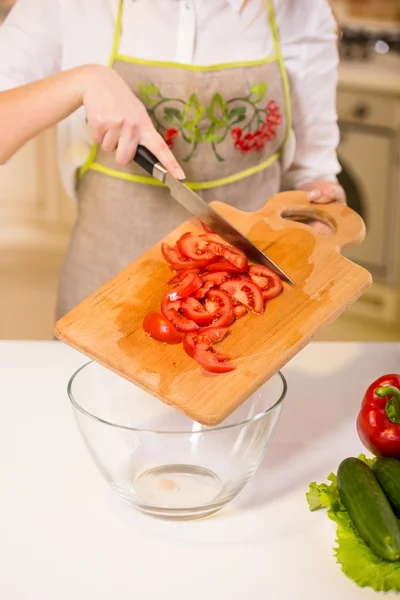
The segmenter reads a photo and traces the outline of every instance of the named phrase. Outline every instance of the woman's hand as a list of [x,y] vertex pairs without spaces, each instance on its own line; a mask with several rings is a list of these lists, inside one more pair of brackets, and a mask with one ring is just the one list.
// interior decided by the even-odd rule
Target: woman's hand
[[344,189],[337,183],[318,179],[298,187],[299,190],[306,191],[309,201],[312,202],[323,204],[329,203],[335,201],[346,204],[346,195]]
[[[301,186],[297,189],[307,192],[308,201],[318,204],[327,204],[335,201],[346,204],[346,195],[344,189],[339,184],[329,181],[318,179]],[[331,231],[330,227],[319,221],[314,221],[310,224],[314,230],[323,235],[329,235]]]
[[85,108],[87,120],[94,142],[107,152],[116,152],[116,162],[121,165],[127,165],[132,161],[138,145],[142,145],[149,149],[175,178],[184,179],[185,175],[163,138],[155,129],[145,107],[118,74],[110,68],[99,65],[89,65],[82,67],[79,88],[79,99]]

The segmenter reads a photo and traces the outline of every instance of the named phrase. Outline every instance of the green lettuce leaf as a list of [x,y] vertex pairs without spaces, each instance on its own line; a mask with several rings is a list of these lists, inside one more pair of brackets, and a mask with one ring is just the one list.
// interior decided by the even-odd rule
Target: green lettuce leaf
[[[344,574],[360,587],[370,587],[377,591],[400,591],[400,562],[393,563],[376,556],[360,537],[355,529],[347,512],[341,503],[336,483],[336,475],[332,473],[327,478],[330,484],[312,482],[306,495],[310,510],[313,511],[326,508],[328,517],[337,524],[336,541],[337,547],[333,550]],[[360,454],[359,458],[372,467],[374,460]]]

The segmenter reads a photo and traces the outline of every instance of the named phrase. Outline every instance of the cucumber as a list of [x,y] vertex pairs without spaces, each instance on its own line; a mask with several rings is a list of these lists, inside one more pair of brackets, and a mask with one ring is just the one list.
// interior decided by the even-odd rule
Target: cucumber
[[359,535],[375,554],[389,561],[396,561],[400,559],[400,526],[390,505],[371,468],[358,458],[346,458],[339,466],[337,477],[337,485],[340,498],[349,515],[352,522]]
[[400,461],[393,458],[385,457],[378,457],[372,467],[372,468],[378,482],[383,490],[391,505],[396,516],[400,519]]

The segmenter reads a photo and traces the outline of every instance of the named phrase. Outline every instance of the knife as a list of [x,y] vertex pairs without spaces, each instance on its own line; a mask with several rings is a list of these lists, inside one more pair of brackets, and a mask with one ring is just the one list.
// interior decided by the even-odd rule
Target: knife
[[290,278],[269,258],[247,238],[221,216],[198,195],[180,181],[175,179],[150,151],[146,148],[139,145],[133,160],[155,179],[168,186],[171,196],[187,210],[198,219],[224,238],[230,243],[243,251],[250,260],[268,267],[286,281],[293,284]]

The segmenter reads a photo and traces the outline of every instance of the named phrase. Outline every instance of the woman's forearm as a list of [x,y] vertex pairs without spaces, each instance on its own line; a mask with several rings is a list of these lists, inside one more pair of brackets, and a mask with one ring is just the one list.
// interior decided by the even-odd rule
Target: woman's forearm
[[28,141],[46,129],[54,125],[68,116],[82,105],[82,98],[81,91],[85,77],[89,74],[89,70],[97,67],[84,66],[68,70],[33,83],[0,93],[0,165],[5,162],[20,148]]
[[105,151],[116,153],[115,159],[118,164],[127,165],[134,159],[138,144],[144,145],[151,151],[172,175],[178,179],[183,179],[185,175],[162,136],[156,131],[144,105],[135,95],[125,81],[112,69],[99,65],[84,65],[24,86],[0,93],[0,164],[6,162],[21,146],[44,130],[64,119],[80,107],[84,106],[89,130],[93,141]]

